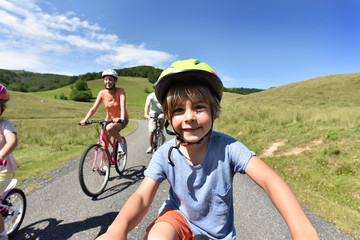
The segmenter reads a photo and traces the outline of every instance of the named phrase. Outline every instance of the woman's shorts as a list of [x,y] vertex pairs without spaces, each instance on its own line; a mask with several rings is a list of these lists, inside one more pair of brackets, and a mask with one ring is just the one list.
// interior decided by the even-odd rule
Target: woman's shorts
[[180,240],[192,240],[194,236],[186,220],[182,214],[181,214],[176,210],[169,208],[165,208],[159,215],[151,224],[147,227],[146,232],[149,232],[153,225],[159,222],[166,222],[172,225],[176,230],[178,234]]
[[121,123],[121,129],[124,129],[127,125],[128,124],[128,120],[126,119],[124,119]]

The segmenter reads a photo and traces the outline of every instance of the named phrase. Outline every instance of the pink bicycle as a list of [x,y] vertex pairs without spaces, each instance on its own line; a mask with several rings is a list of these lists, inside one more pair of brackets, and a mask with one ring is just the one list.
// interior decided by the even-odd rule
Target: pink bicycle
[[[15,188],[17,183],[17,179],[12,179],[12,180],[4,192],[1,196],[0,201],[0,212],[3,218],[4,218],[5,228],[8,236],[10,237],[14,235],[20,227],[21,224],[25,216],[26,208],[27,204],[26,202],[26,198],[24,193],[21,189]],[[0,165],[6,166],[6,160],[0,160]]]
[[[97,143],[89,145],[83,153],[80,159],[79,172],[79,179],[80,185],[85,194],[92,197],[96,197],[102,193],[107,185],[110,174],[110,169],[111,165],[115,165],[116,171],[121,175],[125,169],[127,161],[127,151],[126,146],[121,153],[118,153],[118,141],[115,139],[112,140],[106,132],[106,126],[114,121],[110,120],[107,121],[103,120],[99,120],[93,121],[91,120],[85,123],[87,125],[96,123],[101,125],[100,139]],[[126,140],[123,136],[122,141],[126,144]]]

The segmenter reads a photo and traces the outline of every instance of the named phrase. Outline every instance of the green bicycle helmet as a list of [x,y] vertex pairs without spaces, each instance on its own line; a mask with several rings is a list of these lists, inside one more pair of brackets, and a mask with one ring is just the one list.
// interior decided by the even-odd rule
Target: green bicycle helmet
[[171,86],[178,83],[193,82],[195,81],[203,83],[208,86],[212,93],[216,96],[219,101],[221,101],[223,90],[223,85],[221,80],[213,69],[206,63],[200,61],[196,59],[189,59],[187,60],[177,61],[173,63],[171,67],[164,69],[160,76],[159,75],[158,81],[154,84],[155,94],[160,103],[163,104],[167,93]]

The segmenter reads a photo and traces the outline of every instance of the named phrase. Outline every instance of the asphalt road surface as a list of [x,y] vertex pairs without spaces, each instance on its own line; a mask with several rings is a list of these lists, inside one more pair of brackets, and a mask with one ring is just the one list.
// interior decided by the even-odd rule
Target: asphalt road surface
[[[128,144],[128,160],[127,169],[122,177],[117,174],[114,167],[111,168],[110,180],[104,192],[97,199],[89,197],[82,192],[78,179],[78,159],[70,160],[66,166],[53,172],[50,179],[42,181],[37,189],[26,193],[28,202],[26,215],[19,231],[12,239],[22,240],[27,239],[39,239],[43,240],[54,239],[93,239],[105,232],[125,202],[138,186],[143,178],[143,173],[152,155],[144,153],[148,147],[147,132],[147,120],[137,121],[138,125],[137,130],[126,137]],[[272,204],[265,193],[245,175],[237,174],[234,179],[235,226],[237,231],[238,239],[292,239],[284,221]],[[169,184],[165,181],[160,187],[151,208],[138,227],[128,234],[128,239],[143,239],[146,226],[157,216],[158,209],[167,197]],[[306,213],[316,229],[321,239],[331,240],[356,239],[337,229],[335,225],[324,220],[305,209]],[[172,137],[167,136],[167,140]]]

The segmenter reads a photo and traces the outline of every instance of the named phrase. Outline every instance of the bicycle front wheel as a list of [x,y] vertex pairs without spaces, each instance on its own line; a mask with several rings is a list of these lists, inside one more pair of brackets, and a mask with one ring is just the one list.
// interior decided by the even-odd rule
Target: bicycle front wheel
[[[123,150],[124,152],[120,154],[118,152],[116,161],[115,166],[115,168],[118,173],[119,174],[121,175],[124,171],[126,166],[127,160],[127,155],[128,155],[126,139],[123,137],[121,137],[122,141],[124,142],[126,147]],[[117,142],[116,145],[116,151],[117,153],[118,144]]]
[[6,231],[9,237],[13,236],[20,227],[21,224],[25,216],[26,208],[27,204],[25,195],[23,191],[19,189],[15,188],[14,187],[8,194],[0,206],[2,217],[4,218],[5,226]]
[[104,190],[107,184],[109,178],[110,172],[110,162],[108,156],[101,145],[97,144],[92,144],[86,149],[82,155],[80,160],[79,171],[79,179],[80,185],[84,193],[89,196],[95,197],[101,194]]
[[163,131],[156,131],[154,135],[155,139],[154,137],[155,144],[153,145],[157,146],[153,149],[156,150],[164,143],[165,137],[162,132]]

